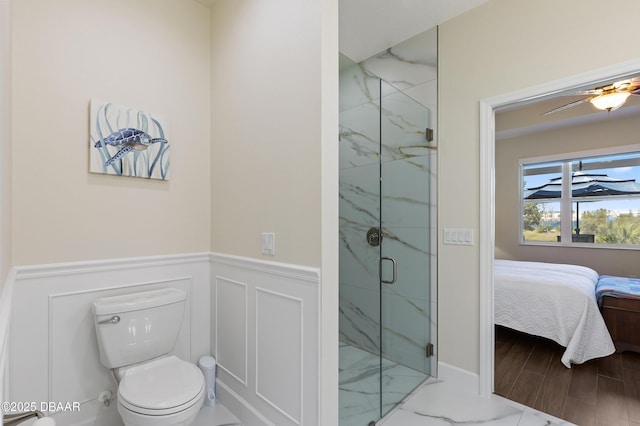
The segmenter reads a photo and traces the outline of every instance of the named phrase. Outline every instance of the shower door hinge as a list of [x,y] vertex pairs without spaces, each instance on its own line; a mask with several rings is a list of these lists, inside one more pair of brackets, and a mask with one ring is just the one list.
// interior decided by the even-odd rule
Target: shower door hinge
[[426,128],[425,134],[426,136],[426,140],[430,142],[433,141],[434,137],[434,133],[432,128]]
[[425,350],[425,354],[428,359],[434,355],[434,346],[432,343],[428,343],[426,346]]

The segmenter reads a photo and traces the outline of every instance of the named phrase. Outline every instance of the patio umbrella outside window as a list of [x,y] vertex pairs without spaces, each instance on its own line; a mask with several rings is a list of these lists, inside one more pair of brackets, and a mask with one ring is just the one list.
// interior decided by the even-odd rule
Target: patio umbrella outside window
[[[572,174],[572,186],[571,184],[572,197],[577,198],[581,198],[611,196],[626,196],[636,194],[640,195],[640,185],[633,179],[620,179],[612,178],[604,174],[591,174],[578,171]],[[552,179],[544,185],[525,189],[524,200],[561,199],[562,177]],[[576,222],[576,234],[580,234],[579,223],[579,201],[576,201],[576,209],[577,213]]]

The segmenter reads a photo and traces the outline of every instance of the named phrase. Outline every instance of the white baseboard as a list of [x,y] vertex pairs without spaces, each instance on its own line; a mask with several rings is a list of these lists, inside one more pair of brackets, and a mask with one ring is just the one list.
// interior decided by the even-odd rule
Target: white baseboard
[[460,368],[443,362],[438,362],[438,379],[443,381],[450,385],[451,385],[458,389],[475,394],[479,394],[479,375],[477,374]]

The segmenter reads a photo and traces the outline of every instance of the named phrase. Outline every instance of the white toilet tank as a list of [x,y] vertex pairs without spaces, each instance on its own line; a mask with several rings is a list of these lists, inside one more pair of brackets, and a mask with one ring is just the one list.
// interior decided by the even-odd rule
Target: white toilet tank
[[181,327],[187,293],[181,290],[173,288],[161,289],[102,298],[94,300],[92,307],[101,361],[107,368],[117,368],[138,363],[167,354],[173,350]]

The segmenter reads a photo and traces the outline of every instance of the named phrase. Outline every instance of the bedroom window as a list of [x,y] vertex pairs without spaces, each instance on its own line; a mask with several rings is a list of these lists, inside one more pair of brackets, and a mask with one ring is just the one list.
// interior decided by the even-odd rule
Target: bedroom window
[[568,158],[554,158],[543,161],[531,160],[522,160],[520,166],[521,186],[521,234],[523,243],[562,245],[640,247],[640,146],[635,146],[633,151],[595,155],[575,156]]

